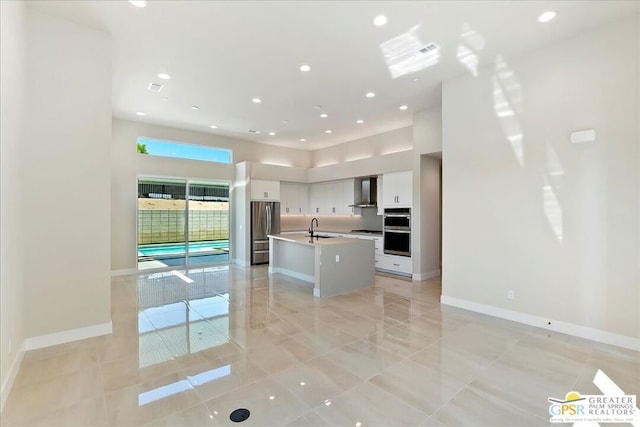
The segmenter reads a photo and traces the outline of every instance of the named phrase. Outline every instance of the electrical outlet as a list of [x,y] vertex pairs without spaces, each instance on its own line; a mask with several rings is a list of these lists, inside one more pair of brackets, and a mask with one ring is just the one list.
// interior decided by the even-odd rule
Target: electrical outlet
[[335,262],[340,262],[340,255],[336,255],[335,260],[337,261]]
[[511,300],[515,299],[515,294],[514,290],[509,290],[507,294],[507,298]]

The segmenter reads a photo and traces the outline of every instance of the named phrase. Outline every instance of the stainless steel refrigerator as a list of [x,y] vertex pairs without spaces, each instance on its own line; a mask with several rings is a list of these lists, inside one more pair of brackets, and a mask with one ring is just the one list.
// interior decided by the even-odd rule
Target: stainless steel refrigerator
[[251,265],[269,263],[269,240],[267,235],[280,233],[280,202],[263,202],[251,201],[251,241],[252,245],[251,256]]

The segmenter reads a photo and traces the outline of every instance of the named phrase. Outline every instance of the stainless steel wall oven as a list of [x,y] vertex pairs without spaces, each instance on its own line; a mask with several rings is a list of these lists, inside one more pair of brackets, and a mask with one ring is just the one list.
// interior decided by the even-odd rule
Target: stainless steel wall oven
[[384,211],[384,226],[383,230],[384,236],[384,253],[387,254],[411,257],[411,215],[410,208],[386,208]]

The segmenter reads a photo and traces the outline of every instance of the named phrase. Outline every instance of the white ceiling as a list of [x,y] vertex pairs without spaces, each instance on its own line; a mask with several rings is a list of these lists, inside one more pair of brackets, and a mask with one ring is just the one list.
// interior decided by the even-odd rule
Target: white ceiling
[[[74,1],[32,1],[31,7],[109,32],[113,38],[113,112],[116,117],[241,138],[258,142],[308,150],[313,150],[393,129],[410,125],[413,113],[440,104],[440,82],[457,75],[473,72],[475,59],[480,65],[490,63],[498,56],[529,50],[640,11],[640,2],[592,1],[412,1],[149,1],[147,8],[136,8],[127,1]],[[415,38],[423,45],[434,41],[440,48],[437,63],[418,71],[392,78],[381,48],[382,44],[404,34],[405,40],[412,27]],[[547,10],[557,11],[557,18],[543,25],[537,21],[538,15]],[[166,84],[161,94],[146,90],[150,82]],[[387,15],[388,23],[381,28],[371,22],[379,14]],[[305,74],[298,69],[301,64],[308,64],[313,68]],[[156,76],[162,72],[170,74],[172,79],[164,81]],[[369,90],[377,93],[373,99],[364,97]],[[263,99],[261,104],[251,103],[254,96]],[[409,107],[405,112],[398,109],[402,103]],[[135,116],[138,111],[145,112],[145,117]],[[260,130],[260,134],[249,133],[249,129]]]

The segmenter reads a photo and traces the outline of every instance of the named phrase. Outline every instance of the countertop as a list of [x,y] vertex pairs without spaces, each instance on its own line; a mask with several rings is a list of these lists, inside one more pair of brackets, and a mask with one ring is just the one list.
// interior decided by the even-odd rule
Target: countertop
[[314,237],[312,241],[308,235],[296,234],[277,234],[275,235],[268,235],[268,237],[284,241],[301,244],[309,246],[320,246],[342,244],[359,244],[363,241],[362,239],[342,238],[337,237],[333,238],[318,238]]
[[[332,233],[339,234],[359,235],[366,236],[378,237],[382,237],[383,233],[384,232],[380,231],[375,233],[367,233],[351,231],[343,231],[321,230],[314,230],[314,234]],[[304,233],[308,234],[308,229],[301,229],[299,230],[283,230],[282,233]]]

